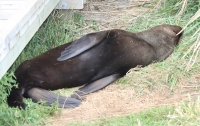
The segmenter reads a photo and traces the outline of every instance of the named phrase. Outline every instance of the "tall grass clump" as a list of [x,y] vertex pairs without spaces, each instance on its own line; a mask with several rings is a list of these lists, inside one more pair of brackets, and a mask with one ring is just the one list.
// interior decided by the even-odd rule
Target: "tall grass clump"
[[[200,58],[198,54],[193,54],[193,49],[199,44],[193,45],[196,41],[199,41],[200,23],[199,13],[200,5],[200,1],[196,0],[160,0],[155,3],[147,13],[139,17],[135,20],[133,20],[131,25],[126,29],[133,32],[141,31],[157,25],[166,24],[178,25],[184,28],[184,33],[182,37],[179,45],[175,49],[174,53],[166,60],[162,62],[152,64],[147,67],[137,70],[138,71],[129,72],[125,78],[123,78],[123,81],[130,84],[132,83],[135,85],[147,84],[147,81],[151,83],[151,86],[156,84],[161,85],[165,84],[171,86],[172,91],[179,81],[180,78],[189,78],[193,75],[198,73],[199,68]],[[190,60],[193,61],[188,71],[187,66]],[[143,79],[137,79],[137,74],[141,77]],[[192,18],[193,20],[188,26],[188,23]],[[196,13],[198,13],[196,17]],[[193,59],[190,58],[193,57]]]

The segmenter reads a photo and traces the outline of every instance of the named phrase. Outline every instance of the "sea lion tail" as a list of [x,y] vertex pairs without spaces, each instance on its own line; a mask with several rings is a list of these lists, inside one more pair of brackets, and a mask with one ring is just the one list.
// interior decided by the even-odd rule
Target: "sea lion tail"
[[10,93],[10,94],[7,99],[7,102],[10,107],[19,107],[20,108],[25,109],[26,105],[23,101],[22,91],[19,89],[13,87]]
[[68,98],[64,96],[60,96],[51,92],[50,91],[39,88],[31,88],[28,92],[28,96],[35,102],[40,102],[40,101],[44,102],[48,105],[50,106],[54,103],[58,102],[58,107],[61,108],[74,108],[80,105],[81,104],[81,100],[80,100],[73,98]]

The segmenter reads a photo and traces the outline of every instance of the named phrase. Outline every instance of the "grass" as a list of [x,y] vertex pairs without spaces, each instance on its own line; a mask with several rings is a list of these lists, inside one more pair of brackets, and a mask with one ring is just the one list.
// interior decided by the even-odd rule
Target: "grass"
[[[190,58],[191,58],[192,52],[191,50],[188,54],[187,51],[196,40],[198,36],[197,35],[193,37],[192,35],[196,32],[200,25],[200,18],[198,18],[190,25],[186,28],[180,44],[175,50],[173,54],[168,59],[163,62],[159,63],[154,63],[154,64],[142,69],[140,74],[144,73],[148,73],[148,71],[152,71],[153,73],[157,73],[162,72],[162,74],[156,74],[157,76],[151,79],[153,80],[157,83],[161,82],[161,84],[167,84],[172,86],[170,87],[174,87],[175,86],[177,82],[179,77],[189,77],[194,74],[198,74],[198,71],[194,70],[198,68],[200,60],[197,57],[196,63],[192,68],[191,66],[190,72],[186,72],[185,70]],[[169,0],[167,1],[163,1],[160,6],[159,9],[155,10],[150,13],[148,13],[133,21],[131,26],[126,29],[133,32],[141,31],[140,30],[149,28],[157,25],[164,24],[173,24],[178,25],[184,27],[192,16],[197,12],[199,5],[200,4],[196,1],[188,1],[186,10],[180,14],[181,8],[184,1]],[[128,83],[135,80],[132,80],[133,76],[129,75],[123,79],[123,80],[127,77],[127,81],[129,81]],[[136,82],[140,83],[141,82],[137,80]],[[153,67],[153,72],[152,70]],[[149,75],[151,74],[150,72]]]
[[198,126],[200,122],[200,101],[191,101],[189,102],[184,102],[180,104],[176,105],[161,106],[159,107],[147,109],[135,114],[131,114],[124,116],[117,116],[110,118],[105,118],[91,121],[87,122],[75,122],[67,125],[70,126],[118,126]]
[[0,81],[0,90],[1,88],[0,97],[0,112],[1,110],[0,117],[0,125],[14,126],[29,125],[41,125],[45,124],[46,120],[45,119],[46,116],[54,113],[56,109],[54,108],[56,107],[39,107],[42,106],[35,103],[33,103],[30,99],[26,99],[25,101],[27,105],[27,108],[24,110],[19,110],[19,108],[12,108],[8,107],[6,100],[6,99],[11,88],[11,84],[9,83],[15,83],[15,80],[13,80],[13,73],[11,72],[10,74],[6,74]]
[[172,111],[173,107],[165,106],[158,108],[153,108],[143,111],[139,113],[125,116],[116,116],[116,117],[100,119],[88,122],[83,123],[79,123],[77,122],[69,124],[69,126],[78,126],[76,125],[83,126],[141,126],[139,125],[146,126],[163,126],[167,124],[165,120],[168,118],[166,117],[169,113],[169,111]]
[[[55,106],[51,107],[46,107],[33,103],[28,99],[26,102],[28,106],[26,110],[21,111],[17,108],[10,108],[7,106],[6,99],[12,86],[11,83],[15,83],[13,79],[13,72],[23,61],[36,56],[52,48],[75,39],[82,35],[81,31],[86,27],[89,27],[95,31],[98,31],[98,24],[93,21],[84,22],[82,14],[71,12],[65,20],[54,12],[53,12],[43,24],[12,66],[8,72],[0,81],[0,90],[1,88],[0,97],[1,98],[0,105],[0,125],[45,125],[47,115],[52,115],[56,111],[61,112],[61,109],[57,109]],[[192,51],[188,51],[193,43],[197,40],[197,36],[192,36],[198,29],[200,25],[200,19],[198,18],[186,28],[180,45],[176,48],[174,53],[166,61],[159,63],[154,63],[142,69],[138,68],[133,69],[123,78],[118,81],[119,83],[132,85],[137,89],[138,87],[138,93],[142,92],[144,85],[149,87],[153,90],[158,89],[160,85],[166,85],[170,87],[171,94],[174,90],[178,85],[183,77],[189,80],[191,76],[199,74],[200,69],[199,64],[200,62],[199,57],[195,60],[195,64],[190,68],[189,72],[184,71],[192,55]],[[75,122],[69,125],[100,125],[110,126],[117,125],[115,126],[136,125],[152,125],[156,126],[165,125],[198,125],[200,122],[200,104],[198,100],[183,103],[178,105],[161,106],[156,108],[152,108],[138,113],[125,116],[101,119],[83,123],[79,122]],[[129,31],[135,32],[149,28],[153,26],[166,23],[179,25],[183,27],[195,13],[199,8],[199,0],[187,1],[186,9],[183,12],[182,7],[184,0],[164,0],[156,9],[132,21],[132,23],[125,29]],[[141,75],[143,79],[140,79]]]

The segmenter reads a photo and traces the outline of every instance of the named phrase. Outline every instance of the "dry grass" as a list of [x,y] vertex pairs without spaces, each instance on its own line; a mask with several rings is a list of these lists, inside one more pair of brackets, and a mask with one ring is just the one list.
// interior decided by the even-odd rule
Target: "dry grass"
[[[98,30],[101,31],[101,30],[114,29],[118,28],[120,29],[124,29],[135,19],[140,16],[149,11],[149,8],[143,7],[141,6],[148,5],[150,1],[151,0],[124,0],[88,0],[83,10],[78,10],[78,11],[82,16],[83,14],[84,20],[85,22],[90,21],[95,21],[97,24]],[[85,28],[83,28],[83,31],[85,34],[93,31],[94,30],[89,27]]]
[[[200,95],[200,92],[196,91],[193,90],[199,88],[199,85],[193,84],[195,85],[182,85],[179,87],[175,87],[173,95],[170,95],[170,87],[163,85],[159,87],[159,90],[151,90],[145,87],[143,91],[139,93],[139,92],[135,87],[128,85],[126,85],[126,86],[115,83],[100,91],[89,95],[87,96],[87,100],[83,102],[80,106],[74,109],[66,109],[62,110],[61,116],[56,114],[55,116],[51,117],[51,124],[53,125],[62,126],[70,123],[76,121],[85,122],[99,118],[102,118],[107,119],[108,117],[126,115],[131,113],[135,113],[139,112],[148,108],[155,107],[163,105],[168,105],[177,104],[181,103],[181,101],[190,99]],[[200,76],[198,75],[198,76],[193,78],[193,81],[200,81]],[[192,89],[193,91],[190,90]]]

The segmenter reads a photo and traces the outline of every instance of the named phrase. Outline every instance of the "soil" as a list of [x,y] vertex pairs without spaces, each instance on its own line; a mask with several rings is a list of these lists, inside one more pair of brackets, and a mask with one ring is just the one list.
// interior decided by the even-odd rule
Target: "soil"
[[[132,84],[120,84],[120,82],[116,82],[110,85],[104,89],[94,93],[88,95],[86,100],[82,102],[80,106],[74,109],[63,109],[61,115],[55,114],[51,119],[50,125],[62,126],[70,123],[75,121],[84,122],[92,120],[99,118],[109,118],[109,117],[125,115],[136,113],[146,109],[163,105],[169,105],[180,104],[181,102],[190,98],[197,97],[200,93],[197,89],[199,88],[198,82],[200,81],[200,75],[195,75],[188,79],[182,78],[178,78],[178,83],[176,87],[171,92],[171,87],[166,85],[156,85],[153,89],[147,84],[142,84],[143,88],[137,88]],[[86,22],[91,20],[96,22],[99,30],[103,30],[115,28],[125,29],[134,19],[143,14],[149,10],[148,5],[151,0],[88,0],[83,10],[78,10],[79,13],[84,16],[84,19]],[[93,31],[89,27],[83,30],[87,33]],[[151,76],[156,76],[156,74],[152,73]]]

